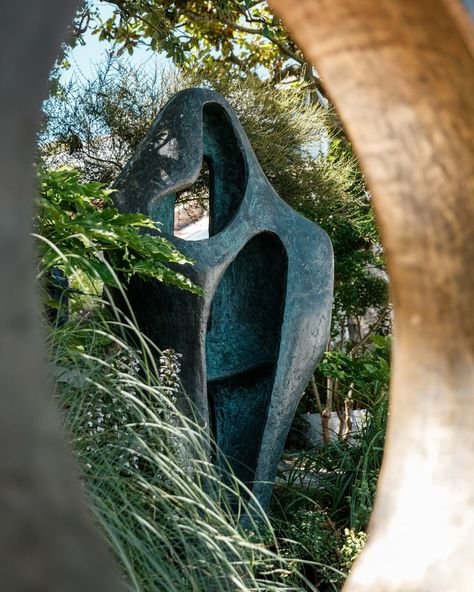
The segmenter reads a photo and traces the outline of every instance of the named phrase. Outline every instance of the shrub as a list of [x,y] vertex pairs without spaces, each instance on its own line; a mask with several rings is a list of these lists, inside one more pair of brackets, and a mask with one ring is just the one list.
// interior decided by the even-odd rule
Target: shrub
[[[175,398],[180,387],[178,369],[174,352],[159,354],[151,343],[126,319],[116,320],[120,313],[103,302],[97,302],[94,312],[85,317],[76,315],[62,327],[51,330],[50,361],[56,385],[55,394],[60,404],[72,448],[80,464],[83,483],[98,523],[131,588],[138,591],[166,590],[172,592],[188,589],[198,592],[244,590],[269,591],[314,589],[299,572],[298,563],[281,556],[271,525],[263,512],[250,511],[238,495],[244,485],[227,477],[225,484],[208,458],[208,437],[205,430],[180,412],[175,405]],[[124,336],[132,332],[140,348],[128,346]],[[240,519],[245,513],[249,526],[247,530],[240,525]]]
[[[58,268],[69,278],[87,277],[92,285],[98,280],[109,287],[119,287],[118,275],[125,282],[134,274],[144,278],[150,278],[166,282],[197,293],[202,291],[186,277],[169,266],[178,266],[191,263],[168,241],[157,233],[158,225],[145,215],[137,213],[122,214],[112,205],[111,192],[98,182],[82,182],[77,171],[62,168],[58,170],[41,170],[39,174],[39,207],[36,218],[36,235],[39,240],[39,275],[47,274],[52,268]],[[143,231],[156,231],[153,235]]]

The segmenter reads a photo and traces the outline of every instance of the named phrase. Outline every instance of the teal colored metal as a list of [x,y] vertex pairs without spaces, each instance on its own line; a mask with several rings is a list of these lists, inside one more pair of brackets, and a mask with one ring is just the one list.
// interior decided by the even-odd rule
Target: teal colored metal
[[[276,193],[262,171],[240,123],[226,100],[211,90],[191,89],[179,93],[164,107],[136,152],[115,183],[117,208],[126,212],[143,212],[162,223],[162,233],[196,263],[184,271],[204,289],[204,297],[200,297],[158,282],[131,281],[127,294],[141,327],[161,349],[171,348],[183,354],[181,378],[187,394],[182,407],[194,411],[209,429],[237,476],[248,485],[264,507],[268,505],[279,459],[299,400],[325,348],[329,334],[333,279],[333,256],[330,240],[322,229],[293,211]],[[198,178],[204,159],[210,170],[210,210],[209,239],[186,241],[173,236],[175,194],[192,185]]]

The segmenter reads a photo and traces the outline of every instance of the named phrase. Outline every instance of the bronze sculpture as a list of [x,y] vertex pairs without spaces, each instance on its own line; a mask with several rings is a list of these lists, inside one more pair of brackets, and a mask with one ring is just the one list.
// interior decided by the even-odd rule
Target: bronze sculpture
[[[268,505],[278,462],[299,400],[326,345],[329,333],[333,276],[333,259],[331,243],[323,230],[295,212],[277,195],[260,167],[242,127],[227,101],[211,90],[190,89],[176,94],[160,113],[136,152],[115,183],[117,208],[127,212],[142,211],[161,223],[161,232],[196,263],[186,273],[205,290],[201,297],[158,282],[144,283],[138,279],[133,280],[126,291],[140,326],[161,349],[171,348],[183,354],[182,382],[191,405],[199,418],[210,430],[236,475],[248,485],[263,506]],[[175,193],[192,185],[198,177],[204,159],[208,165],[211,177],[209,238],[191,242],[173,236]]]

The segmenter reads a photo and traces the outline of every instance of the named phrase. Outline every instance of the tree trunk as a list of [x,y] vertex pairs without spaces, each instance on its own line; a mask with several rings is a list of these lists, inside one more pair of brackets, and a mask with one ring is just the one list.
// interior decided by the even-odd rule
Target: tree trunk
[[369,533],[369,542],[346,585],[345,591],[401,592],[472,591],[474,583],[474,385],[474,239],[474,73],[472,25],[461,4],[444,0],[270,0],[271,7],[280,15],[309,60],[315,64],[355,146],[371,190],[386,255],[394,307],[394,341],[391,392],[391,410],[384,461]]
[[119,591],[124,589],[96,533],[82,496],[79,480],[67,451],[58,416],[46,378],[34,285],[32,244],[31,240],[34,186],[33,167],[34,149],[40,106],[47,89],[47,77],[68,21],[72,19],[76,2],[72,0],[17,0],[3,3],[0,28],[0,276],[0,370],[2,391],[0,397],[0,589],[10,592],[50,592]]

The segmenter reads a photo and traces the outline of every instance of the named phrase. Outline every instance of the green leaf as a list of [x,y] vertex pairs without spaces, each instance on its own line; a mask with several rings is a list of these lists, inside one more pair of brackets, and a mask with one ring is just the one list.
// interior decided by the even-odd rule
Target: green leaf
[[372,343],[379,347],[384,348],[386,348],[389,342],[387,338],[379,335],[373,335],[370,339]]
[[[39,244],[42,271],[59,264],[66,274],[74,274],[75,270],[94,275],[108,285],[117,286],[113,271],[128,281],[134,273],[144,278],[156,279],[198,294],[202,294],[202,289],[194,285],[190,279],[170,268],[166,264],[193,264],[190,260],[178,251],[175,246],[158,233],[157,223],[141,213],[120,213],[113,205],[110,198],[112,191],[105,188],[101,182],[82,183],[78,171],[63,168],[55,170],[42,170],[39,174],[40,197],[38,201],[39,209],[36,219],[37,233],[45,238]],[[107,253],[109,261],[102,260],[102,253]]]

